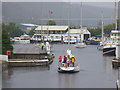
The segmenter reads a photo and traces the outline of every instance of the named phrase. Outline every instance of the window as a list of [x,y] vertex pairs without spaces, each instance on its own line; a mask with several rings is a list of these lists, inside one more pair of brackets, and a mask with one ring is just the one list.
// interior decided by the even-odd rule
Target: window
[[50,34],[53,34],[53,31],[50,31]]
[[74,36],[74,38],[77,38],[77,36]]
[[56,36],[56,39],[60,37],[58,36]]
[[44,31],[41,31],[41,34],[44,34]]
[[54,38],[54,36],[51,36],[51,38]]
[[60,31],[60,35],[61,34],[64,32]]

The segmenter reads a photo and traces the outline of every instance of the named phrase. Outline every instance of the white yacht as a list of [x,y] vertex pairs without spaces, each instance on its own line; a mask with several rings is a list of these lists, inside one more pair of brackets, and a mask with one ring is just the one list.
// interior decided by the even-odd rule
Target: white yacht
[[110,55],[115,56],[116,54],[115,53],[116,49],[116,45],[120,43],[120,31],[118,30],[112,30],[111,33],[110,37],[106,39],[105,43],[104,41],[103,51],[103,55]]
[[118,12],[117,14],[118,5],[116,1],[115,4],[115,15],[116,13],[115,18],[115,30],[112,30],[109,38],[108,37],[104,44],[103,49],[103,55],[114,55],[115,57],[116,53],[115,55],[116,48],[116,44],[117,46],[120,42],[120,29],[119,31],[117,25],[118,27],[117,19],[118,21]]
[[86,44],[82,42],[78,42],[80,43],[76,43],[75,47],[78,48],[85,48],[86,46]]

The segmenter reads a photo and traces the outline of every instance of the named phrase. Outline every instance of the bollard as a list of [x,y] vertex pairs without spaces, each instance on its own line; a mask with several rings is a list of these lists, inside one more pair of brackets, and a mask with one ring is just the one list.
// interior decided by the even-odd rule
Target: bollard
[[116,45],[116,59],[120,59],[120,44],[118,45]]

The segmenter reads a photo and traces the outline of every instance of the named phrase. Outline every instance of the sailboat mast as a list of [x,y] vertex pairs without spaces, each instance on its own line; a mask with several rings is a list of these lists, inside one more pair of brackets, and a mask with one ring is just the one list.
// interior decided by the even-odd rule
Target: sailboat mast
[[81,7],[80,14],[81,18],[80,16],[81,21],[80,19],[80,26],[82,30],[82,3],[81,1]]
[[104,27],[103,24],[104,26],[103,19],[103,10],[102,12],[102,44],[104,41]]
[[80,25],[81,23],[80,27],[81,31],[81,35],[79,36],[81,36],[81,40],[79,41],[83,42],[83,36],[84,38],[83,33],[83,29],[82,22],[83,24],[82,19],[82,6],[83,6],[81,1],[81,5],[80,16]]
[[69,21],[70,17],[70,4],[72,3],[69,3],[68,6],[68,44],[70,49],[70,19]]
[[48,13],[48,20],[47,31],[47,39],[49,42],[49,27],[50,15],[49,14],[51,13]]
[[[43,13],[42,15],[43,9],[43,4],[41,4],[41,21],[40,19],[41,23],[40,21],[41,27],[41,32],[43,29],[43,24],[42,26],[43,22],[42,24]],[[44,35],[41,35],[41,41],[44,41]]]
[[115,1],[115,30],[117,30],[117,25],[118,13],[118,8],[117,10],[118,5],[116,0]]

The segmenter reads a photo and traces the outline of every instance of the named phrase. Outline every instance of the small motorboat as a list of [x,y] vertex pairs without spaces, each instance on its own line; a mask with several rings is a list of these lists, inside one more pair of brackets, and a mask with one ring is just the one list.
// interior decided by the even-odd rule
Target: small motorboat
[[86,44],[82,42],[78,43],[76,43],[75,47],[78,48],[85,48],[86,46]]

